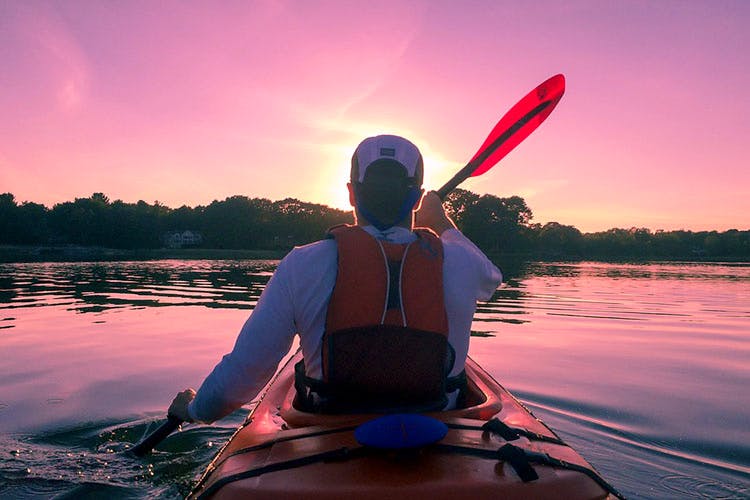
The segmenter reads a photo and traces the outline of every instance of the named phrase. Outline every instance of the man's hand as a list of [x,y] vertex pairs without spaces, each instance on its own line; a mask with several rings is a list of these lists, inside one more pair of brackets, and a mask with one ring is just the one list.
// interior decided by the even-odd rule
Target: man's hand
[[456,227],[452,220],[446,214],[441,201],[435,191],[430,191],[423,196],[420,207],[415,214],[415,227],[425,227],[431,229],[440,236],[445,231]]
[[188,404],[195,398],[196,392],[193,388],[189,388],[177,394],[170,406],[168,410],[168,415],[178,418],[185,422],[191,422],[192,420],[188,412]]

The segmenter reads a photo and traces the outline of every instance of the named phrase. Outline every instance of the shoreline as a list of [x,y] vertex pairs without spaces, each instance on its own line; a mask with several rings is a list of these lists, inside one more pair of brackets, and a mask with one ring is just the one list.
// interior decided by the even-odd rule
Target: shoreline
[[[106,262],[129,261],[170,260],[280,260],[292,249],[262,250],[240,249],[215,249],[193,248],[171,249],[167,248],[143,249],[121,249],[72,245],[0,245],[0,264],[23,263],[66,262]],[[652,257],[617,256],[591,256],[527,253],[506,253],[488,252],[488,256],[493,262],[509,264],[513,262],[589,262],[616,263],[685,262],[750,264],[750,259],[745,258],[697,255],[680,257],[674,256],[658,258]]]
[[167,248],[149,249],[119,249],[100,247],[93,247],[70,245],[36,245],[30,246],[0,245],[0,263],[31,263],[54,262],[91,262],[167,260],[279,260],[287,254],[289,250],[210,249],[194,248],[172,249]]

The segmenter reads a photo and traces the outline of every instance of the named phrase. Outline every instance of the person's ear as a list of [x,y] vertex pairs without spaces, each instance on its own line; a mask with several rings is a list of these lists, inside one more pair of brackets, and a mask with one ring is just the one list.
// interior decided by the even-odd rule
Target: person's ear
[[352,207],[356,207],[356,202],[355,197],[354,188],[353,184],[350,182],[346,184],[349,192],[349,202]]

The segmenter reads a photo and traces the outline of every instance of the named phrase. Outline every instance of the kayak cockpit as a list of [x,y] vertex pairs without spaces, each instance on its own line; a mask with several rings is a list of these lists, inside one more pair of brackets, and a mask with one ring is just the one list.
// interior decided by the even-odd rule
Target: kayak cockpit
[[[461,407],[452,410],[428,413],[432,415],[439,415],[443,418],[473,418],[483,420],[489,420],[502,410],[502,401],[492,387],[492,381],[481,375],[485,372],[478,370],[476,363],[469,359],[466,366],[467,380],[466,388],[460,402]],[[302,427],[314,425],[330,426],[349,425],[356,422],[362,422],[373,418],[377,415],[355,414],[345,414],[315,413],[301,410],[295,402],[296,392],[293,383],[283,398],[283,403],[280,408],[280,416],[290,428]]]
[[293,365],[302,356],[299,352],[281,370],[247,420],[215,458],[192,493],[191,498],[264,498],[276,500],[290,498],[322,499],[341,498],[375,499],[423,496],[432,500],[461,498],[484,499],[568,498],[587,499],[621,498],[576,451],[571,448],[471,359],[466,362],[467,385],[466,406],[455,410],[427,413],[447,428],[444,436],[431,444],[403,449],[380,449],[357,440],[357,428],[381,415],[363,414],[320,414],[301,411],[294,404],[295,391]]

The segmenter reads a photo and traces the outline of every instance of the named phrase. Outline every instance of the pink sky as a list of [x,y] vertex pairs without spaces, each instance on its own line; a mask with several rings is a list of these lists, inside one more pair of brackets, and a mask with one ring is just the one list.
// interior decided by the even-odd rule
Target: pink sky
[[438,188],[472,156],[496,122],[515,102],[550,75],[565,73],[567,93],[547,122],[488,173],[461,186],[474,192],[523,196],[534,212],[534,222],[556,221],[590,231],[636,226],[654,229],[750,229],[750,100],[750,1],[720,1],[423,1],[383,2],[361,1],[113,2],[0,0],[0,192],[12,192],[18,200],[52,204],[104,191],[111,199],[158,201],[171,207],[204,204],[236,194],[275,199],[291,197],[348,209],[345,185],[351,152],[362,137],[385,132],[409,136],[426,157],[426,188]]

